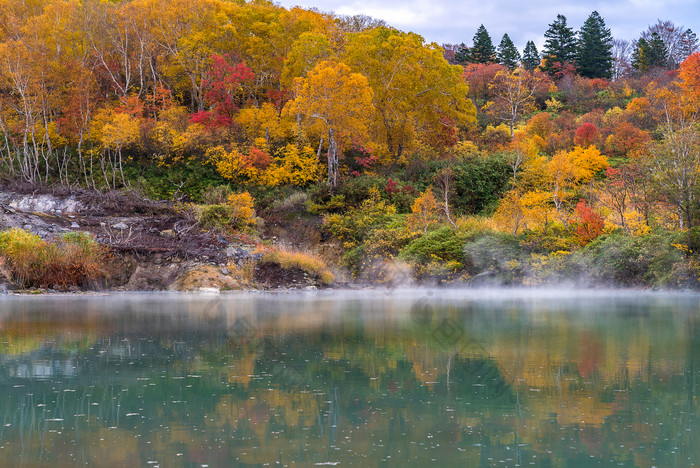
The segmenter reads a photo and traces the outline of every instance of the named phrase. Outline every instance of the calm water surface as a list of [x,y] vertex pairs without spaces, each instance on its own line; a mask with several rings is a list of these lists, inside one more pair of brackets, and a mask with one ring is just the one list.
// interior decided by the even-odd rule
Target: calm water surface
[[316,466],[490,466],[587,467],[594,466],[681,467],[700,466],[700,295],[634,292],[479,290],[465,291],[409,290],[285,294],[177,295],[173,294],[41,297],[0,297],[0,466],[39,467],[97,466],[140,467]]

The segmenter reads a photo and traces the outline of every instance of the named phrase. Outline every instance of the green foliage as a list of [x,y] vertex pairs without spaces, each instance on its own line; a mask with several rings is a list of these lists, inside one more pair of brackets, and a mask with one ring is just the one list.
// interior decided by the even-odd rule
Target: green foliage
[[540,58],[539,53],[534,42],[532,41],[528,41],[525,47],[523,52],[522,59],[523,66],[526,70],[531,71],[535,70],[540,64]]
[[497,233],[488,233],[477,238],[471,242],[467,242],[464,248],[465,254],[477,274],[486,271],[490,271],[502,275],[506,273],[510,276],[508,283],[513,281],[512,272],[520,266],[520,259],[523,255],[523,250],[515,236]]
[[622,234],[616,234],[600,237],[575,254],[573,258],[590,277],[598,281],[630,286],[635,285],[666,286],[676,285],[682,279],[677,276],[678,272],[676,265],[683,262],[683,254],[682,250],[673,245],[674,236],[664,231],[656,231],[641,237],[633,237]]
[[199,212],[198,221],[202,228],[210,230],[214,229],[223,230],[230,226],[233,220],[233,210],[231,206],[223,204],[218,204],[214,205],[206,205],[201,207]]
[[612,75],[612,67],[613,63],[612,54],[612,36],[609,29],[605,27],[605,22],[598,12],[594,10],[583,25],[579,33],[578,48],[576,62],[580,76],[591,78],[610,78]]
[[648,41],[641,37],[637,42],[636,47],[633,52],[632,61],[632,66],[638,71],[643,73],[655,68],[660,68],[665,67],[668,60],[668,51],[663,41],[658,33],[654,32]]
[[469,214],[482,214],[491,212],[495,209],[500,198],[508,190],[512,175],[512,169],[509,164],[507,155],[500,153],[487,157],[477,157],[469,158],[453,167],[454,195],[452,202],[454,209],[458,212]]
[[232,193],[231,187],[228,185],[220,185],[211,187],[204,190],[201,194],[201,199],[204,203],[208,205],[221,204],[225,204]]
[[417,267],[436,262],[442,263],[450,270],[455,271],[464,268],[467,261],[467,257],[464,251],[465,235],[446,226],[428,232],[428,233],[416,239],[406,246],[399,254],[399,259],[404,260]]
[[551,75],[553,75],[560,71],[562,67],[565,63],[574,61],[576,54],[576,38],[573,29],[567,25],[567,21],[565,16],[559,14],[554,22],[550,24],[548,29],[544,34],[546,39],[543,52],[544,59],[543,70]]
[[373,230],[387,226],[392,219],[396,211],[395,207],[380,199],[379,192],[375,187],[371,192],[369,198],[363,201],[356,210],[352,210],[344,214],[331,214],[326,216],[325,223],[330,232],[344,242],[345,249],[352,249],[356,247],[366,239]]
[[491,63],[496,61],[496,50],[493,44],[490,36],[483,24],[480,25],[475,34],[473,40],[473,45],[469,53],[469,61],[473,63]]
[[512,70],[518,66],[521,58],[518,51],[508,34],[504,34],[497,50],[497,58],[498,62]]
[[140,181],[139,185],[144,195],[154,199],[169,199],[185,197],[197,201],[202,201],[202,195],[213,187],[223,186],[228,183],[217,174],[214,167],[203,164],[198,160],[193,158],[185,162],[171,165],[160,165],[145,163],[141,164],[133,163],[124,168],[126,179],[135,182]]

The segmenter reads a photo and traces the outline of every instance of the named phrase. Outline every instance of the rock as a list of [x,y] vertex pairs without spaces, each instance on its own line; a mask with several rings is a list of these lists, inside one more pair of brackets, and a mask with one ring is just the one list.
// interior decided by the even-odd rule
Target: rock
[[58,209],[54,212],[55,215],[60,217],[61,215],[62,217],[62,210]]
[[120,222],[110,226],[113,228],[111,229],[121,230],[125,230],[129,229],[129,227],[126,223],[122,222]]
[[227,275],[229,274],[229,270],[226,268],[222,268],[222,271],[221,269],[222,274]]
[[30,230],[32,229],[32,225],[28,224],[24,224],[26,225],[23,225],[23,229],[26,230]]
[[169,229],[170,230],[164,230],[160,232],[160,236],[167,239],[173,239],[177,237],[177,235],[173,230]]
[[70,229],[78,229],[80,227],[76,222],[72,222],[70,227],[72,228]]
[[179,277],[168,289],[172,290],[183,291],[216,292],[223,290],[237,290],[241,289],[240,283],[233,278],[223,275],[214,267],[210,265],[199,265],[191,268]]
[[106,227],[106,223],[104,222],[100,222],[100,227],[104,228]]

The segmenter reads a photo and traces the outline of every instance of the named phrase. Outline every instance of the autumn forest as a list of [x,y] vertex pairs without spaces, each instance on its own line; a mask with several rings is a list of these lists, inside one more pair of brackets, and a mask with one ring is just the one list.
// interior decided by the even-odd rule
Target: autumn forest
[[130,191],[153,200],[169,200],[178,210],[190,212],[205,229],[267,249],[273,222],[312,229],[320,240],[301,246],[347,278],[363,282],[426,281],[444,283],[538,284],[573,279],[628,286],[697,287],[700,282],[700,83],[700,55],[697,36],[687,27],[660,20],[632,38],[613,38],[603,18],[594,11],[577,31],[562,14],[552,19],[539,51],[533,37],[521,52],[507,34],[494,41],[483,24],[466,43],[439,45],[366,16],[349,17],[298,8],[287,9],[265,1],[205,0],[0,0],[0,176],[4,182],[107,192]]

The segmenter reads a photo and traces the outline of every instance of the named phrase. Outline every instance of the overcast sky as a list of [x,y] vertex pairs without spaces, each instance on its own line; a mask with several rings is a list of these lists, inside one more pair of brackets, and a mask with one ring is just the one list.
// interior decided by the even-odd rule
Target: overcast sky
[[544,41],[543,34],[559,13],[566,16],[568,25],[577,31],[592,11],[597,10],[604,19],[614,38],[630,40],[638,37],[641,32],[659,19],[672,21],[677,25],[690,28],[700,36],[700,0],[495,0],[385,0],[381,1],[363,0],[283,0],[276,2],[286,7],[296,6],[313,7],[323,11],[346,15],[363,14],[384,20],[392,26],[405,31],[412,31],[422,35],[428,42],[447,43],[464,43],[471,45],[473,36],[480,24],[484,24],[496,46],[506,32],[521,51],[528,40],[534,40],[540,51]]

